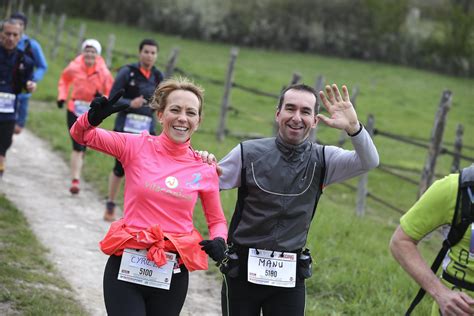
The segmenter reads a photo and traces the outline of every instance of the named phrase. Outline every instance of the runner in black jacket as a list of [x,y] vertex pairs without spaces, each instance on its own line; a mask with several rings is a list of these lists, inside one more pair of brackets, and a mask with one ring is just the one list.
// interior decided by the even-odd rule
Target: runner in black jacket
[[[220,189],[238,188],[238,197],[228,234],[229,248],[228,255],[221,266],[224,277],[222,292],[222,315],[240,315],[253,316],[266,315],[277,316],[282,315],[303,316],[305,312],[305,279],[311,276],[311,257],[308,249],[304,249],[312,220],[323,188],[330,184],[343,181],[362,174],[378,166],[379,156],[369,134],[358,120],[357,115],[350,100],[347,87],[342,86],[342,96],[335,84],[325,87],[327,97],[321,91],[319,95],[330,117],[318,113],[317,91],[306,85],[298,84],[289,87],[281,94],[276,114],[279,129],[277,137],[244,141],[219,162],[222,173],[220,180]],[[309,141],[308,136],[319,120],[333,128],[347,131],[355,150],[350,151],[333,146],[323,146]]]
[[22,33],[20,23],[12,19],[8,19],[3,22],[0,28],[0,179],[3,174],[6,153],[12,143],[12,139],[16,120],[16,114],[18,107],[18,95],[24,89],[30,93],[35,91],[36,87],[36,83],[32,80],[33,76],[33,60],[17,48]]

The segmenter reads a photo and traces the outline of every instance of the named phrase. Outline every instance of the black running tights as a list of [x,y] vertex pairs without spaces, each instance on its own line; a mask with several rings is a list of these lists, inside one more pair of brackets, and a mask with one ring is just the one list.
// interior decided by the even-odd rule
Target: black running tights
[[178,316],[181,310],[185,300],[188,288],[189,274],[187,270],[182,265],[180,273],[173,274],[170,289],[166,290],[154,288],[119,280],[117,278],[122,256],[116,256],[112,255],[109,258],[105,268],[103,283],[104,297],[107,313],[110,316],[132,315],[137,316],[153,315],[168,316]]

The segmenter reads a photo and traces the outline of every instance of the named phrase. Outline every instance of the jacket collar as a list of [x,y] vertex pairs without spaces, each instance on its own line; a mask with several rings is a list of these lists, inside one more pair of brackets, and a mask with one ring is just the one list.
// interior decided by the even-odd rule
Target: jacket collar
[[275,142],[278,149],[282,154],[283,158],[288,161],[297,160],[303,160],[304,158],[304,152],[308,150],[312,145],[310,141],[306,139],[300,144],[296,145],[292,145],[287,143],[281,139],[280,135],[277,135]]

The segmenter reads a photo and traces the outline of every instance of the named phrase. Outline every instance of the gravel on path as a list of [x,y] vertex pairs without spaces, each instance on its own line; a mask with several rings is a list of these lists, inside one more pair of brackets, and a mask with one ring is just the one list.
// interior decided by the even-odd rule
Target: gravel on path
[[[102,220],[104,204],[92,186],[81,180],[81,193],[73,197],[68,190],[70,182],[69,168],[62,158],[52,150],[49,144],[36,136],[25,128],[21,135],[15,135],[13,144],[7,154],[6,168],[3,178],[0,182],[0,191],[24,214],[37,238],[50,250],[47,256],[62,275],[70,284],[77,295],[77,299],[91,315],[106,315],[102,292],[102,276],[107,257],[100,250],[98,244],[110,225]],[[220,285],[214,276],[208,274],[204,271],[190,272],[190,284],[186,301],[181,315],[220,315]]]

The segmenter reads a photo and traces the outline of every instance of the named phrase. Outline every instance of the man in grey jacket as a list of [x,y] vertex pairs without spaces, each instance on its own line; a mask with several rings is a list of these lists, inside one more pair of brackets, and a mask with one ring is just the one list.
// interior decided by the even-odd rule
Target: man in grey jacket
[[[222,292],[223,315],[274,315],[304,315],[305,301],[305,279],[311,275],[311,258],[308,250],[304,250],[309,229],[323,187],[363,174],[378,165],[379,157],[371,138],[358,119],[346,86],[342,86],[342,96],[336,84],[325,87],[326,94],[318,93],[330,117],[318,113],[317,94],[313,88],[303,84],[289,86],[282,92],[276,113],[276,119],[279,129],[277,137],[245,141],[238,145],[218,163],[223,173],[220,179],[220,189],[238,188],[238,198],[228,235],[229,251],[221,266],[224,276]],[[350,137],[355,150],[351,151],[332,146],[321,146],[308,140],[309,133],[319,121],[335,129],[345,130]]]

